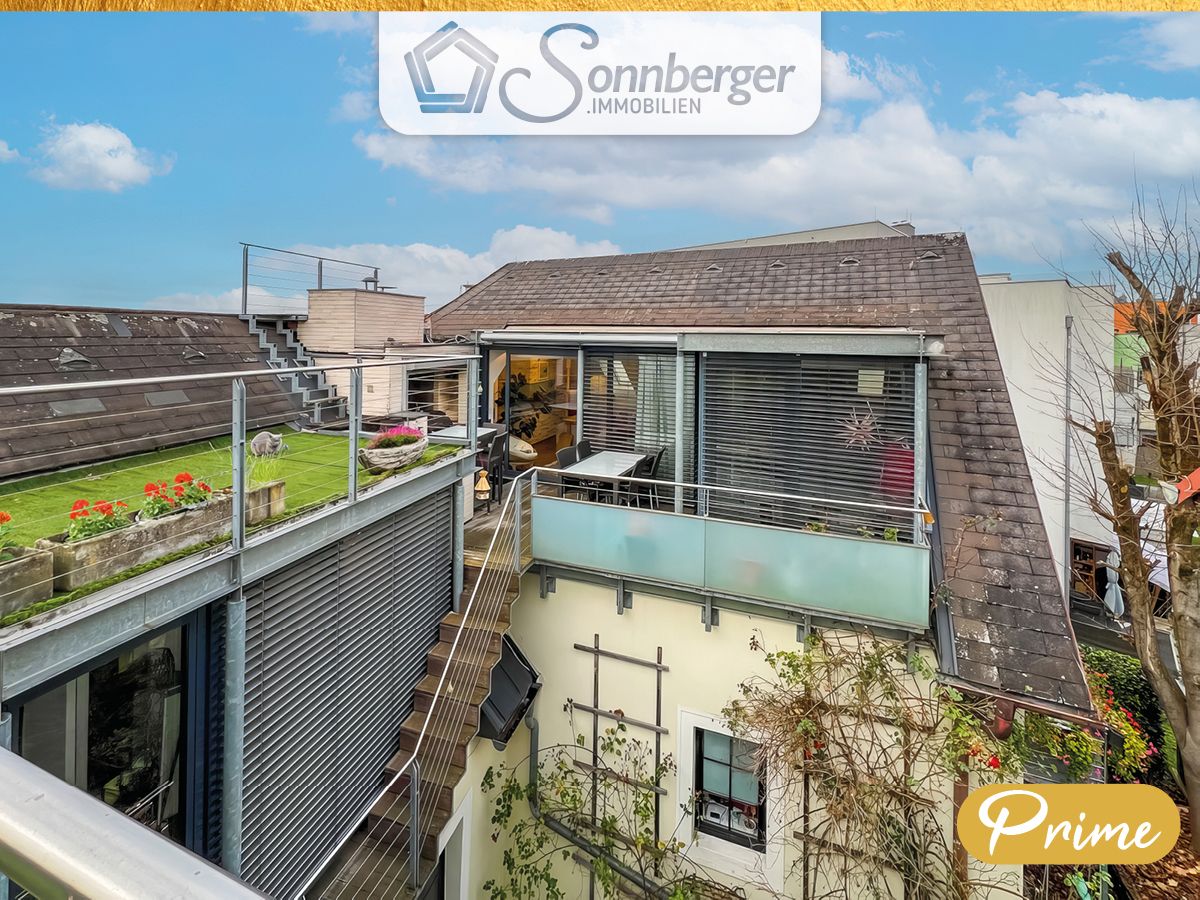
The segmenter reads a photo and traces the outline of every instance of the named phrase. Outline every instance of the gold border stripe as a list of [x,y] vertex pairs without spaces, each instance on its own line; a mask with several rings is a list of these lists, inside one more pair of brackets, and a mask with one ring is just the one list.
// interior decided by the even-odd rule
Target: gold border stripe
[[519,2],[515,0],[466,0],[462,2],[401,2],[381,0],[0,0],[0,11],[40,11],[290,11],[295,12],[348,11],[592,11],[890,11],[959,12],[982,11],[1082,11],[1135,12],[1200,10],[1200,0],[837,0],[778,2],[767,0],[632,0],[628,2],[613,0],[544,0],[540,2]]

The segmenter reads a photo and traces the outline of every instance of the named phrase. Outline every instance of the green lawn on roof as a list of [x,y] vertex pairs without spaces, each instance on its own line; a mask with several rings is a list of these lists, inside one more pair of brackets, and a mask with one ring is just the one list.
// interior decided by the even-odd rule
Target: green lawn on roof
[[[172,482],[177,473],[185,471],[217,488],[229,487],[232,477],[229,437],[210,440],[7,482],[0,485],[0,508],[13,516],[11,537],[18,545],[32,545],[37,539],[65,531],[71,506],[77,499],[123,501],[136,511],[143,501],[145,485],[150,482]],[[288,451],[260,468],[261,480],[285,480],[287,513],[291,514],[330,502],[347,494],[348,468],[347,436],[284,432]],[[422,465],[461,449],[453,445],[431,445],[415,466]],[[365,485],[380,479],[359,469],[359,484]]]

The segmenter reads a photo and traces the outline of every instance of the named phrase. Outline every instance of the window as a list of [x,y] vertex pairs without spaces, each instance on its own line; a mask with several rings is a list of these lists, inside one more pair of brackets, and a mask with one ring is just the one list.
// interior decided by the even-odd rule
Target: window
[[757,745],[716,732],[697,728],[695,734],[696,823],[699,831],[765,853],[765,795],[755,759]]

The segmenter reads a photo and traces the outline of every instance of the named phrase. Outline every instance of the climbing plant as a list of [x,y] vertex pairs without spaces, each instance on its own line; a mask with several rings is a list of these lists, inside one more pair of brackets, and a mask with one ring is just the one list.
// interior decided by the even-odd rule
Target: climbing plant
[[[492,900],[558,899],[567,896],[560,877],[566,868],[579,863],[591,872],[602,898],[627,897],[661,898],[665,900],[737,900],[746,896],[742,891],[722,885],[682,854],[685,844],[677,833],[659,834],[656,828],[656,785],[675,776],[675,761],[669,754],[656,761],[653,745],[630,735],[621,721],[599,733],[594,756],[583,734],[578,734],[572,744],[541,747],[531,780],[527,760],[486,770],[481,789],[493,797],[492,840],[505,843],[502,875],[486,881],[482,890]],[[663,810],[663,821],[677,817]]]

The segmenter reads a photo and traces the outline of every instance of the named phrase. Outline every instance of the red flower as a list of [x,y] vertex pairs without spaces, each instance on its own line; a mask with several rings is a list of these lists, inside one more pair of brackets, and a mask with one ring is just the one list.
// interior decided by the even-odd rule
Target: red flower
[[72,506],[72,511],[77,511],[85,509],[89,506],[89,502],[85,499],[77,499]]
[[174,493],[176,497],[182,497],[185,491],[184,485],[180,484],[176,484],[174,488]]
[[158,493],[159,487],[156,483],[151,482],[144,485],[144,492],[147,497],[152,497]]
[[12,516],[5,511],[0,511],[0,525],[5,525],[12,521]]
[[986,762],[986,765],[990,768],[995,769],[999,769],[1001,765],[1001,762],[997,755],[993,754]]
[[69,518],[72,520],[79,518],[89,517],[89,512],[85,509],[82,509],[73,511],[69,514]]
[[122,509],[128,508],[128,504],[123,501],[118,501],[115,506]]
[[197,485],[199,489],[205,492],[211,492],[211,488],[206,482],[202,481],[198,481]]
[[98,513],[105,517],[113,515],[114,510],[113,503],[106,501],[97,501],[94,508]]
[[177,485],[190,483],[193,479],[191,474],[187,472],[179,472],[175,478],[175,482]]

